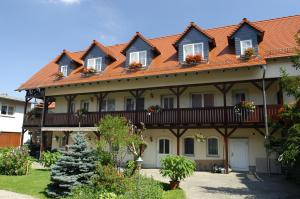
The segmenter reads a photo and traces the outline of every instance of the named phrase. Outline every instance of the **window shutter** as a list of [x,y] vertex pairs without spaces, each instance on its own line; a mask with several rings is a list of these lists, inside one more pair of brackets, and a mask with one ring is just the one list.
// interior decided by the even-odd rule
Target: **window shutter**
[[200,94],[192,94],[192,108],[198,108],[202,107],[202,95]]
[[204,107],[213,107],[214,105],[214,95],[212,94],[204,94]]

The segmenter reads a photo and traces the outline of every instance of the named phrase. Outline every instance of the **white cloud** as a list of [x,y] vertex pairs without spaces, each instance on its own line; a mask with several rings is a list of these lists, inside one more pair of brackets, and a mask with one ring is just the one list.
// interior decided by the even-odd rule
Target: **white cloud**
[[62,3],[68,5],[78,4],[82,1],[80,0],[48,0],[48,2],[53,3]]

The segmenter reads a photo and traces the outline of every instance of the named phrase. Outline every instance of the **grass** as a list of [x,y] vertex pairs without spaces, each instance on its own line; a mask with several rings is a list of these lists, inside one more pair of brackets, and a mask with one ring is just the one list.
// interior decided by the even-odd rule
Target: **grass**
[[50,174],[48,170],[32,170],[29,175],[25,176],[8,176],[0,175],[0,189],[24,194],[33,196],[37,198],[43,199],[47,198],[44,194],[45,189],[47,185],[50,181]]
[[[33,169],[28,176],[8,176],[0,175],[0,189],[24,194],[33,196],[34,197],[42,199],[46,199],[47,198],[44,191],[47,186],[50,182],[50,172],[47,170],[35,170]],[[186,199],[185,194],[183,190],[181,189],[177,189],[175,190],[174,190],[165,191],[163,195],[163,199]],[[165,190],[166,190],[168,185],[164,183],[163,182],[163,186]]]

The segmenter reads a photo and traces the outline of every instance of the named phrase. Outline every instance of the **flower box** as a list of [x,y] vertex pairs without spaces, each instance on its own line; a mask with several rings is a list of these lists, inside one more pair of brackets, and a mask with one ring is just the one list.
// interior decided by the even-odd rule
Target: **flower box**
[[255,54],[255,49],[253,48],[249,48],[245,50],[244,55],[241,56],[241,59],[246,60],[246,61],[251,59]]
[[199,54],[195,54],[197,55],[187,55],[185,60],[185,64],[189,64],[192,65],[201,63],[203,61],[203,57]]
[[249,114],[254,112],[256,107],[254,104],[254,102],[250,101],[243,101],[239,103],[234,106],[234,111],[237,115],[242,116],[244,116],[245,119],[248,118]]
[[161,111],[161,107],[158,105],[153,106],[155,105],[153,105],[147,108],[148,115],[151,115],[153,113],[157,113]]
[[138,62],[134,62],[130,64],[129,63],[128,71],[132,72],[140,70],[144,69],[143,68],[142,64]]
[[64,74],[62,72],[58,72],[54,74],[55,78],[55,80],[59,80],[63,78],[64,76]]
[[81,72],[81,76],[84,77],[88,77],[96,73],[96,70],[92,68],[84,68]]

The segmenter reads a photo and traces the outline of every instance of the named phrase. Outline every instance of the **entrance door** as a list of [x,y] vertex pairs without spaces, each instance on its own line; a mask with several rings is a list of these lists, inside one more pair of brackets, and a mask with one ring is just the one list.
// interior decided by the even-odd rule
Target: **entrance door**
[[230,164],[231,168],[236,171],[247,171],[249,170],[249,166],[248,147],[248,139],[230,139],[229,148],[230,146],[230,154],[229,152]]
[[160,160],[164,157],[170,154],[171,148],[171,144],[169,139],[165,138],[160,138],[158,141],[158,146],[157,163],[157,167],[161,167]]

